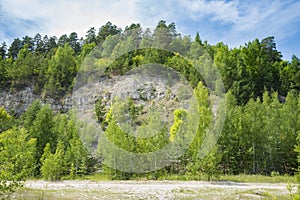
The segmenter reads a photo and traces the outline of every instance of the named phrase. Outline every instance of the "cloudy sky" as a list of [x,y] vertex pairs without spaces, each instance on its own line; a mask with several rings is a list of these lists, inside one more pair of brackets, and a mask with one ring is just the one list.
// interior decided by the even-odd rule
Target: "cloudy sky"
[[296,0],[226,0],[222,1],[216,0],[107,0],[5,0],[0,0],[0,42],[5,41],[10,42],[17,37],[21,38],[26,35],[33,36],[37,33],[60,36],[65,33],[77,32],[80,36],[84,36],[86,32],[91,26],[97,29],[108,21],[122,28],[133,23],[139,23],[144,27],[153,28],[161,18],[169,23],[175,22],[177,27],[177,31],[185,35],[189,35],[194,36],[198,30],[202,39],[214,44],[222,40],[231,47],[243,45],[247,42],[256,38],[262,39],[269,36],[274,36],[277,44],[277,49],[282,52],[284,58],[290,60],[291,56],[294,54],[300,57],[300,1]]

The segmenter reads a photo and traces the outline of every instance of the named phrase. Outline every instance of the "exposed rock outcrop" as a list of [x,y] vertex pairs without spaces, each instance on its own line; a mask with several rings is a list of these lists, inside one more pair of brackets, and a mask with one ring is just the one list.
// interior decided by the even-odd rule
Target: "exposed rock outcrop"
[[58,112],[67,112],[72,106],[72,100],[71,96],[65,97],[60,101],[55,100],[51,98],[42,98],[41,95],[34,94],[33,89],[32,87],[27,87],[23,89],[23,90],[11,92],[12,91],[1,91],[0,96],[0,107],[4,107],[10,114],[16,115],[18,116],[25,112],[28,106],[33,103],[34,100],[39,100],[44,104],[49,104],[53,110],[53,111]]
[[44,98],[40,95],[34,94],[32,87],[27,87],[22,90],[14,92],[5,91],[1,91],[0,98],[0,107],[4,107],[10,114],[19,115],[26,111],[27,107],[35,100],[39,100],[44,104],[49,104],[54,112],[66,112],[74,106],[77,108],[84,110],[85,113],[92,112],[96,100],[100,98],[108,109],[111,104],[113,99],[117,97],[124,100],[129,97],[133,99],[135,103],[146,107],[153,103],[161,104],[165,106],[166,115],[171,115],[171,113],[175,108],[182,107],[186,109],[189,107],[188,102],[192,95],[192,89],[187,82],[182,81],[180,75],[176,72],[171,72],[165,69],[154,69],[159,71],[152,72],[154,70],[133,71],[122,76],[104,76],[100,78],[94,83],[85,85],[78,88],[75,87],[73,94],[65,97],[60,100],[56,100],[48,97]]

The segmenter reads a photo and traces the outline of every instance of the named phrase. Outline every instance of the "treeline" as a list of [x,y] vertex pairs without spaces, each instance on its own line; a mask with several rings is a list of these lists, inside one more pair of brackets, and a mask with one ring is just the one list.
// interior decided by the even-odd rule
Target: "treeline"
[[221,136],[218,142],[220,153],[222,157],[220,164],[220,168],[224,173],[235,174],[245,173],[248,174],[258,174],[269,175],[273,172],[281,174],[293,174],[297,168],[297,155],[294,149],[297,142],[297,138],[300,133],[300,96],[289,93],[286,99],[285,103],[280,103],[278,97],[278,93],[275,92],[271,94],[267,92],[263,93],[263,98],[251,99],[243,106],[239,106],[235,98],[230,91],[227,95],[227,111],[224,125]]
[[[294,55],[290,61],[282,60],[281,54],[276,48],[274,37],[269,37],[260,41],[257,39],[237,48],[231,49],[226,45],[222,43],[211,45],[206,41],[202,41],[198,33],[194,40],[189,36],[181,36],[177,31],[174,23],[168,24],[164,21],[160,21],[152,33],[149,29],[143,30],[139,24],[132,24],[123,31],[109,22],[101,27],[97,33],[95,27],[87,31],[86,37],[79,39],[76,32],[58,37],[42,36],[38,34],[32,38],[27,35],[21,39],[16,38],[8,48],[4,42],[0,48],[0,89],[5,90],[19,90],[27,86],[32,86],[35,93],[53,97],[58,99],[71,92],[74,84],[74,79],[84,59],[97,44],[101,51],[99,60],[104,60],[110,56],[118,55],[122,50],[147,47],[149,43],[171,51],[163,53],[152,50],[144,50],[132,52],[122,56],[110,67],[123,72],[129,70],[132,66],[152,62],[156,62],[180,69],[189,68],[188,63],[176,58],[177,54],[172,52],[176,52],[183,56],[188,56],[199,60],[201,54],[208,53],[221,73],[226,91],[231,90],[238,103],[243,105],[251,98],[262,97],[263,91],[276,92],[284,98],[289,91],[298,92],[300,88],[300,60]],[[194,79],[193,84],[194,88],[201,78],[195,77],[195,72],[189,72],[190,80]],[[120,43],[120,38],[125,41]]]
[[[164,21],[160,21],[152,33],[149,29],[143,30],[139,24],[133,24],[122,30],[109,22],[100,28],[97,34],[95,28],[91,28],[84,39],[79,39],[77,34],[64,35],[58,38],[37,35],[33,38],[26,36],[21,39],[15,39],[9,48],[3,43],[0,49],[0,86],[2,90],[19,90],[28,86],[34,87],[34,92],[43,96],[49,96],[58,99],[72,92],[77,72],[84,69],[79,68],[88,54],[98,45],[100,51],[96,57],[97,63],[106,63],[112,55],[118,58],[107,67],[107,73],[122,74],[136,66],[147,63],[159,63],[169,66],[183,74],[193,86],[200,113],[199,119],[194,119],[199,125],[194,141],[186,153],[172,165],[150,174],[155,178],[168,174],[187,174],[195,176],[206,174],[209,178],[218,173],[233,174],[247,173],[269,175],[273,172],[284,174],[293,174],[297,167],[297,155],[294,150],[300,128],[300,60],[294,55],[291,61],[283,60],[280,52],[276,48],[273,36],[260,41],[257,39],[242,46],[231,49],[223,43],[211,45],[201,40],[198,33],[194,40],[189,36],[181,36],[177,31],[174,23],[168,24]],[[13,176],[17,180],[28,177],[43,177],[49,180],[57,180],[63,176],[74,177],[100,171],[111,178],[126,179],[138,176],[132,173],[125,173],[103,165],[102,152],[98,151],[99,157],[92,156],[83,145],[72,113],[54,113],[48,106],[36,101],[18,118],[9,115],[4,109],[0,109],[0,179],[9,181]],[[207,53],[217,67],[223,79],[227,99],[225,123],[218,144],[203,160],[198,154],[213,114],[209,97],[209,90],[204,86],[210,86],[184,57],[188,57],[202,62]],[[154,151],[168,143],[172,143],[181,130],[186,114],[186,110],[175,110],[174,115],[174,123],[170,130],[166,129],[150,140],[136,140],[121,130],[110,110],[104,110],[101,101],[95,111],[100,123],[104,124],[107,137],[124,149],[140,152]],[[146,48],[150,43],[169,51]],[[154,126],[151,120],[141,126],[149,127]],[[132,111],[139,110],[131,103]],[[120,52],[127,52],[119,58]],[[129,51],[136,48],[141,50]]]
[[3,42],[0,48],[0,88],[3,90],[19,90],[27,86],[33,86],[35,94],[49,95],[55,98],[59,98],[72,91],[73,81],[82,60],[95,46],[103,44],[107,36],[121,33],[121,30],[109,22],[101,27],[97,34],[95,28],[91,28],[87,33],[85,39],[79,39],[77,33],[73,32],[68,35],[64,34],[58,38],[55,36],[42,36],[38,33],[33,37],[26,36],[21,39],[17,38],[16,37],[9,47]]
[[[125,102],[117,102],[105,113],[102,108],[96,106],[95,111],[102,111],[100,120],[104,128],[106,137],[117,146],[128,151],[138,153],[150,153],[176,141],[176,137],[182,138],[194,136],[193,140],[186,152],[169,166],[146,174],[149,178],[154,179],[174,174],[179,175],[188,175],[196,178],[205,175],[209,178],[216,177],[220,174],[261,174],[265,175],[278,174],[288,174],[293,175],[297,169],[297,153],[294,148],[300,144],[297,140],[300,128],[300,98],[291,93],[287,96],[285,104],[279,102],[277,92],[270,95],[266,91],[263,95],[263,102],[259,98],[251,100],[244,106],[238,105],[236,99],[231,92],[227,93],[227,110],[223,129],[217,144],[203,160],[199,152],[207,133],[207,129],[212,119],[212,110],[210,105],[209,92],[200,82],[194,91],[200,116],[191,123],[199,124],[194,135],[185,130],[185,121],[187,117],[187,111],[180,109],[174,111],[174,123],[170,128],[164,127],[155,136],[148,138],[136,138],[122,130],[117,123],[118,116],[113,115],[122,112],[121,108],[130,107],[132,118],[137,120],[140,113],[139,107],[134,105],[133,101],[129,99]],[[101,173],[112,179],[130,179],[146,175],[124,172],[102,163],[112,162],[114,154],[109,154],[111,147],[97,141],[88,134],[81,135],[78,131],[78,124],[72,113],[66,114],[55,113],[46,105],[42,106],[39,101],[35,101],[19,119],[15,119],[2,108],[0,115],[1,124],[0,149],[1,180],[9,180],[13,179],[20,180],[30,177],[41,177],[47,180],[57,180],[63,177],[72,179],[86,174]],[[156,129],[159,118],[159,113],[151,113],[147,121],[141,124],[141,130],[145,132]],[[98,145],[98,149],[94,152],[89,151],[82,141],[89,141]],[[134,169],[136,164],[132,163]]]
[[21,180],[28,177],[42,177],[48,180],[58,180],[63,175],[69,174],[70,178],[92,172],[94,167],[90,159],[90,155],[84,147],[80,139],[74,119],[71,114],[54,114],[48,105],[43,106],[39,101],[35,101],[32,105],[30,105],[25,113],[23,113],[19,119],[15,119],[11,116],[2,108],[0,110],[1,115],[0,154],[0,162],[1,170],[0,174],[1,180]]

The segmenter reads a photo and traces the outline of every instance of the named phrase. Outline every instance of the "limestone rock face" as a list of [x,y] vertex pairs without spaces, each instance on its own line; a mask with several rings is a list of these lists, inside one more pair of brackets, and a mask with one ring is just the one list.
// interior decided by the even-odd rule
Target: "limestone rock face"
[[34,94],[33,89],[32,87],[27,87],[22,90],[13,92],[7,91],[1,91],[0,96],[0,107],[2,107],[10,113],[18,116],[25,112],[28,106],[32,104],[34,100],[39,100],[44,104],[49,104],[53,110],[53,111],[58,112],[67,112],[72,106],[72,100],[71,96],[65,97],[60,101],[57,101],[51,98],[48,98],[42,99],[41,95]]
[[180,108],[189,109],[189,104],[193,94],[193,90],[189,84],[181,79],[180,75],[174,73],[171,78],[164,74],[164,70],[159,73],[150,73],[149,71],[142,73],[139,71],[136,73],[131,73],[120,76],[103,77],[97,80],[97,82],[91,83],[85,85],[79,84],[80,86],[73,91],[73,105],[76,111],[80,113],[78,115],[88,121],[92,121],[93,119],[92,113],[93,113],[95,101],[100,98],[107,111],[116,97],[117,98],[124,102],[128,98],[134,100],[135,105],[143,106],[145,111],[154,104],[158,106],[159,109],[162,113],[162,117],[171,122],[173,121],[173,113],[175,109]]
[[14,92],[5,91],[1,91],[0,96],[0,107],[3,107],[10,113],[18,116],[25,112],[28,106],[33,103],[34,100],[39,100],[44,104],[49,104],[54,112],[60,112],[64,113],[71,109],[75,104],[75,107],[84,110],[84,112],[93,112],[95,101],[100,98],[108,110],[113,100],[117,97],[122,100],[124,100],[129,97],[134,100],[135,104],[142,105],[146,107],[154,103],[164,105],[166,108],[166,113],[171,116],[174,109],[180,107],[187,109],[189,100],[192,96],[192,89],[188,84],[183,82],[178,74],[173,74],[173,77],[168,77],[160,71],[160,73],[154,73],[154,75],[150,73],[136,73],[126,74],[122,76],[106,76],[100,77],[97,81],[90,84],[86,84],[77,88],[75,87],[73,94],[63,97],[60,101],[49,97],[44,98],[40,95],[34,94],[33,87],[27,87],[22,90]]

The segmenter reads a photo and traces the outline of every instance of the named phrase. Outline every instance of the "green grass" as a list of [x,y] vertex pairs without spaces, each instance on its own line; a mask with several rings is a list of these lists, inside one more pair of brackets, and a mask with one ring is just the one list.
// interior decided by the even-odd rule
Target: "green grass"
[[[255,175],[251,175],[242,174],[238,175],[223,175],[212,177],[211,181],[230,181],[239,182],[258,183],[298,183],[296,177],[287,175],[281,176],[275,176]],[[206,181],[208,180],[206,175],[202,174],[198,175],[179,175],[173,174],[175,175],[169,175],[163,176],[158,178],[158,180],[169,180],[188,181]]]
[[[169,180],[186,181],[207,181],[207,176],[202,174],[198,175],[191,175],[185,174],[185,175],[169,174],[171,175],[167,175],[159,177],[158,180]],[[217,178],[213,178],[213,180],[217,180]]]
[[292,176],[287,176],[289,175],[283,176],[273,176],[255,175],[248,175],[242,174],[240,175],[226,175],[220,176],[220,180],[232,181],[239,182],[258,183],[297,183],[297,181],[296,177]]
[[[273,176],[255,175],[251,175],[242,174],[238,175],[224,175],[216,176],[212,178],[212,181],[231,181],[238,182],[259,183],[297,183],[297,180],[295,176],[283,175],[285,176]],[[182,175],[174,174],[167,174],[169,175],[164,175],[157,178],[157,180],[184,181],[207,181],[207,177],[205,174],[193,175],[186,174]],[[111,179],[107,176],[100,173],[94,173],[96,174],[92,174],[84,176],[80,176],[73,178],[67,177],[62,177],[62,180],[80,180],[103,181],[110,181]],[[130,180],[142,180],[140,181],[153,180],[150,176],[144,175],[140,175],[135,177],[130,178]],[[41,179],[35,178],[31,178],[28,180],[39,180]]]

